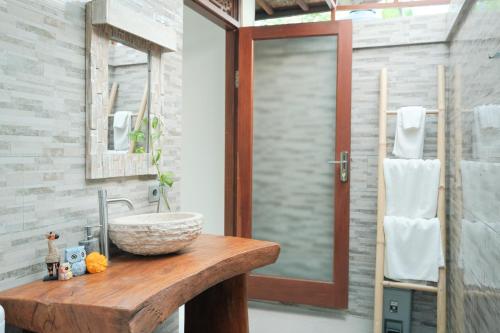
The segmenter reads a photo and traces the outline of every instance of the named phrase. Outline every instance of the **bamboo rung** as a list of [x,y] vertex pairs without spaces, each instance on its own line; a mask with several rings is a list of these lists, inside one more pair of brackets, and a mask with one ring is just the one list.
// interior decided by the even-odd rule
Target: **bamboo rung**
[[[441,110],[436,109],[432,109],[430,110],[426,110],[426,115],[438,115],[440,111]],[[387,115],[397,115],[397,110],[389,110],[385,113],[387,113]]]
[[403,289],[415,290],[428,292],[437,293],[438,289],[437,287],[413,283],[406,283],[391,281],[384,281],[383,283],[384,287]]

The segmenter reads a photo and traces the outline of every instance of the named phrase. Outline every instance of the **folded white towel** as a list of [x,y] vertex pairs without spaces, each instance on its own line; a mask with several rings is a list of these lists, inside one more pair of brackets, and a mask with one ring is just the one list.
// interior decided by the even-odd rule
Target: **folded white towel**
[[131,128],[131,123],[132,113],[128,111],[118,111],[114,113],[113,129],[114,151],[123,151],[129,149],[129,135]]
[[500,222],[500,186],[500,163],[495,163],[468,161],[461,161],[462,190],[463,202],[463,216],[466,220],[475,221],[479,221],[489,223],[495,223]]
[[416,129],[420,128],[420,126],[424,125],[425,119],[426,109],[420,106],[410,106],[408,107],[403,107],[398,110],[398,115],[402,116],[402,125],[405,130],[410,129]]
[[425,118],[426,110],[422,107],[405,107],[398,109],[397,114],[395,140],[393,150],[393,155],[403,158],[417,159],[422,158],[423,153],[425,130]]
[[427,219],[412,219],[404,217],[386,216],[384,220],[385,246],[385,256],[384,275],[388,278],[396,280],[416,280],[438,282],[439,268],[445,266],[443,253],[439,220],[437,218]]
[[384,172],[386,188],[386,215],[395,216],[404,216],[412,218],[432,218],[436,216],[439,183],[440,167],[440,160],[416,160],[394,159],[384,159]]
[[118,111],[114,113],[114,117],[113,126],[115,128],[125,128],[130,125],[130,122],[132,113],[128,111]]
[[473,157],[482,161],[489,161],[496,162],[500,161],[500,105],[483,105],[474,108],[473,113],[474,121],[473,130]]

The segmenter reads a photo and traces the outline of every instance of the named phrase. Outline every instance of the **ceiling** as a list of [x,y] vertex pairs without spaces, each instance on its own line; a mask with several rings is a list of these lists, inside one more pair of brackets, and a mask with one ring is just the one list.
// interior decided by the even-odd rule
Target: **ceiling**
[[449,3],[449,0],[256,0],[256,20],[265,19],[309,13],[328,11],[332,10],[337,4],[339,10],[350,10],[389,7],[401,7],[424,6],[438,4]]

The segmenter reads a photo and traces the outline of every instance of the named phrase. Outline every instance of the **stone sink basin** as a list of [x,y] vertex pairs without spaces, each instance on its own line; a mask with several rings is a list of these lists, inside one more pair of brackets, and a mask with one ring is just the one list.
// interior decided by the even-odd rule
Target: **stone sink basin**
[[190,244],[201,234],[203,218],[201,214],[189,212],[176,212],[174,213],[159,213],[135,215],[118,218],[109,221],[109,237],[120,249],[134,254],[143,255],[155,255],[166,254],[178,251]]

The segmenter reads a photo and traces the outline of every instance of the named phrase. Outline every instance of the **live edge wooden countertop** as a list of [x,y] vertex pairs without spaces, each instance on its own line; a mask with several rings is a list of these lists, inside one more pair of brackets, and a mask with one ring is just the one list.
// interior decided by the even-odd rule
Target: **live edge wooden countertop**
[[[193,299],[192,313],[197,313],[196,304],[202,304],[196,298],[217,299],[221,292],[240,299],[242,312],[246,312],[246,294],[245,281],[244,274],[254,269],[275,262],[281,248],[275,243],[242,238],[207,235],[201,235],[195,242],[178,254],[150,257],[123,255],[111,259],[111,264],[105,272],[76,277],[68,281],[38,281],[8,290],[0,292],[0,303],[5,309],[7,323],[29,331],[40,332],[151,332],[177,308]],[[238,287],[238,293],[219,291],[228,289],[226,280],[230,281],[240,277],[229,285]],[[221,289],[214,289],[223,283],[227,285]],[[234,304],[234,300],[228,300],[225,305]],[[217,303],[205,306],[217,307]],[[213,289],[215,293],[210,294],[208,289]]]

